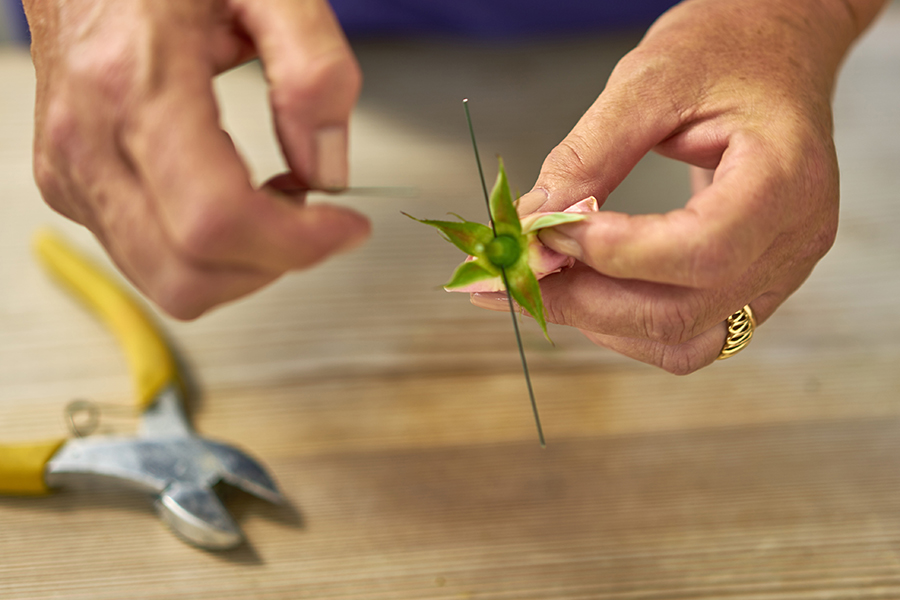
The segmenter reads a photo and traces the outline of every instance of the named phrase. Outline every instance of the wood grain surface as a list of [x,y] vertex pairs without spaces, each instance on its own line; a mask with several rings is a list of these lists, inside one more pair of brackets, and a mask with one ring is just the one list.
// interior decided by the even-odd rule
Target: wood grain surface
[[[541,41],[517,46],[436,41],[371,41],[356,47],[368,81],[353,124],[352,169],[354,185],[412,186],[415,196],[328,199],[357,207],[372,218],[375,234],[366,246],[187,324],[159,317],[192,370],[199,392],[190,406],[199,432],[243,447],[266,463],[282,487],[290,506],[275,507],[236,491],[226,499],[249,541],[231,552],[205,552],[182,543],[156,518],[150,497],[114,489],[65,490],[45,498],[0,498],[0,599],[497,599],[871,599],[900,597],[900,206],[900,10],[892,8],[848,59],[836,100],[836,136],[843,169],[842,221],[837,243],[804,287],[767,322],[744,354],[681,379],[595,348],[573,331],[553,326],[557,348],[548,347],[532,322],[523,330],[549,447],[538,446],[507,315],[474,309],[463,296],[438,291],[460,257],[432,231],[399,214],[439,218],[449,211],[480,220],[484,209],[459,101],[469,96],[484,156],[503,154],[515,186],[528,189],[544,157],[601,89],[611,67],[638,37]],[[127,406],[132,394],[123,357],[108,334],[44,276],[29,253],[30,235],[43,224],[55,226],[101,260],[106,260],[90,235],[45,208],[30,177],[33,75],[27,52],[7,49],[0,56],[0,439],[8,442],[67,434],[62,409],[74,397]],[[269,123],[264,83],[257,65],[248,65],[219,79],[224,121],[259,181],[284,168]],[[689,192],[683,166],[649,156],[614,195],[609,207],[634,212],[660,211],[683,204]],[[112,413],[103,431],[129,431],[135,424]]]

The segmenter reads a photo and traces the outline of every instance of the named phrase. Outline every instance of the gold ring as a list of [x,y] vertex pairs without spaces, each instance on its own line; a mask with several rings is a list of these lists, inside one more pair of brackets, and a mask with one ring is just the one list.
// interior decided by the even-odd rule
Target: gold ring
[[721,360],[726,359],[738,353],[748,345],[753,335],[754,330],[756,326],[756,321],[750,306],[746,304],[743,308],[729,316],[726,321],[727,329],[727,334],[724,345],[716,360]]

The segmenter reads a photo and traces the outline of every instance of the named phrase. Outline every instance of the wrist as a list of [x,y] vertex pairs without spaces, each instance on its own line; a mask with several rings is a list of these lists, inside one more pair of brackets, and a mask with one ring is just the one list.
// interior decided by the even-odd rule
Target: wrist
[[800,89],[829,103],[838,70],[852,44],[875,18],[886,0],[722,0],[686,0],[663,15],[649,30],[637,50],[638,55],[680,55],[696,73],[707,73],[714,81],[731,80],[738,88],[746,81],[793,96]]

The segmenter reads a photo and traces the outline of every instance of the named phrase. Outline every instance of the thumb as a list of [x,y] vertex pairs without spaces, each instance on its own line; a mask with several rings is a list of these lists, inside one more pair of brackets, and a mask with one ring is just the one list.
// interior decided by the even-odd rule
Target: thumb
[[536,211],[559,211],[593,194],[602,204],[613,190],[620,184],[641,158],[678,128],[678,111],[673,110],[672,100],[661,98],[654,85],[639,75],[618,75],[629,58],[625,58],[615,70],[603,92],[564,139],[550,153],[545,160],[534,188],[520,199],[520,213],[525,214]]

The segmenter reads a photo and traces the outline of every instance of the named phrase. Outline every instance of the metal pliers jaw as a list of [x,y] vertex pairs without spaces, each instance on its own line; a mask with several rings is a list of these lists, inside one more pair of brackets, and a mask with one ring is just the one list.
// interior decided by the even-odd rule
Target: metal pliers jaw
[[159,515],[179,535],[198,546],[209,549],[228,549],[241,543],[243,535],[219,499],[214,487],[222,481],[273,503],[284,501],[275,483],[260,464],[238,449],[199,437],[190,426],[183,409],[183,394],[176,362],[164,340],[145,313],[125,291],[53,234],[43,233],[37,239],[37,252],[47,267],[111,328],[125,349],[138,390],[138,404],[143,410],[137,437],[97,436],[14,446],[0,446],[0,493],[39,494],[58,487],[91,487],[101,482],[133,488],[154,494]]
[[192,431],[185,417],[178,388],[171,384],[165,388],[156,401],[144,414],[137,437],[88,437],[69,440],[53,456],[46,465],[44,479],[49,487],[82,487],[104,482],[136,489],[157,495],[156,507],[164,522],[187,540],[204,548],[223,549],[234,547],[243,540],[242,533],[218,498],[213,486],[225,482],[273,503],[279,503],[283,500],[274,482],[259,464],[241,451],[230,446],[201,438]]

